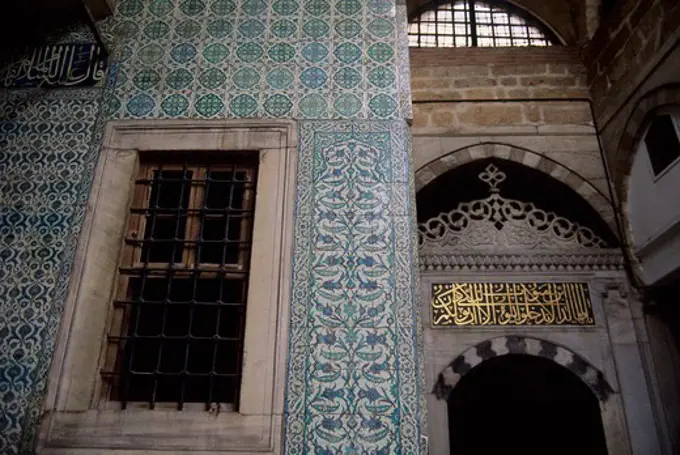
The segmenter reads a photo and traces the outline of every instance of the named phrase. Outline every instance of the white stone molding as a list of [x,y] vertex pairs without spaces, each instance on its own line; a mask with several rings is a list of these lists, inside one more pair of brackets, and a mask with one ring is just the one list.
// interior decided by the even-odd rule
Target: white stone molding
[[529,271],[574,271],[619,269],[623,267],[623,256],[616,250],[607,248],[606,242],[588,228],[556,214],[539,209],[532,203],[505,198],[500,193],[499,185],[506,179],[506,175],[491,163],[478,177],[490,186],[490,194],[487,198],[461,203],[449,212],[440,215],[418,225],[418,239],[420,247],[421,271],[498,270]]
[[[194,121],[151,120],[147,121],[112,121],[107,126],[75,258],[71,281],[51,369],[40,432],[38,454],[89,454],[110,455],[122,453],[251,454],[280,453],[286,367],[297,150],[296,123],[291,121]],[[209,412],[201,405],[187,404],[183,411],[159,403],[154,410],[131,402],[125,410],[102,394],[99,370],[100,354],[105,341],[128,212],[141,152],[163,153],[172,151],[252,153],[259,157],[243,361],[243,372],[238,411]]]

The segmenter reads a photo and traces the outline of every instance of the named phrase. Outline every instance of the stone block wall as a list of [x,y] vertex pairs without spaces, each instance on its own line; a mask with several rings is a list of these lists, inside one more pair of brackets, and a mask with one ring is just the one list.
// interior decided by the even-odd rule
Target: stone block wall
[[664,104],[673,104],[674,87],[680,80],[680,3],[673,0],[626,0],[619,3],[602,22],[592,40],[584,50],[583,60],[588,72],[588,83],[598,128],[615,189],[616,197],[623,213],[627,210],[625,203],[628,177],[639,138],[639,130],[648,113]]
[[674,0],[626,0],[621,2],[603,21],[584,52],[583,58],[588,71],[590,89],[598,122],[603,122],[610,118],[623,99],[627,98],[648,72],[649,68],[658,62],[662,48],[667,45],[680,24],[680,3]]
[[452,167],[441,163],[462,163],[457,154],[471,152],[493,156],[505,149],[509,155],[497,157],[511,159],[510,151],[534,157],[513,159],[536,167],[544,158],[552,171],[557,165],[565,175],[571,173],[572,187],[586,198],[613,227],[614,220],[608,200],[608,189],[588,101],[588,89],[585,69],[580,62],[578,50],[570,47],[551,47],[547,48],[509,48],[411,49],[413,113],[414,156],[417,180],[424,184]]
[[498,99],[557,98],[582,98],[588,96],[586,76],[584,69],[580,64],[577,49],[558,47],[547,48],[508,48],[411,49],[411,60],[412,93],[414,102],[422,102],[428,100]]

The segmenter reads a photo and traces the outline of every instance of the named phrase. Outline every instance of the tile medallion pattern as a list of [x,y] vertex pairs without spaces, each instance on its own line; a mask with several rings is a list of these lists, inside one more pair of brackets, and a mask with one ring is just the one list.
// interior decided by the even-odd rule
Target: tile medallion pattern
[[405,5],[396,6],[391,0],[120,0],[113,31],[119,39],[121,75],[115,94],[108,107],[110,115],[116,118],[165,118],[190,117],[204,118],[287,117],[306,119],[388,119],[409,116],[408,97],[408,56]]
[[415,240],[413,236],[413,207],[409,179],[408,129],[403,121],[364,122],[301,122],[291,331],[286,402],[285,454],[422,454],[421,438],[425,416],[420,392],[423,387],[418,313],[414,294]]
[[0,454],[18,454],[23,440],[26,444],[25,453],[32,453],[31,446],[60,317],[75,247],[75,240],[80,227],[100,139],[96,133],[102,89],[81,89],[77,90],[25,90],[0,92],[0,404]]
[[[426,417],[422,393],[421,341],[414,292],[416,252],[408,129],[401,119],[410,117],[405,7],[390,0],[120,0],[114,19],[104,24],[104,37],[115,51],[106,89],[0,92],[0,404],[0,454],[32,453],[45,385],[79,231],[106,120],[112,118],[240,118],[277,117],[326,120],[302,122],[301,131],[295,261],[286,416],[286,453],[335,453],[416,454],[423,452],[421,438]],[[65,43],[88,33],[76,29],[54,40]]]

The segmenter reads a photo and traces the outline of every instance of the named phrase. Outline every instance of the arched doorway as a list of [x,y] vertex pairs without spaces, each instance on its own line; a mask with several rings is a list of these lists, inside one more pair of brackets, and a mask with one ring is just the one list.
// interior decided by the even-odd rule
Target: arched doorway
[[[417,193],[421,292],[427,381],[433,385],[428,401],[430,454],[439,455],[516,453],[527,454],[632,454],[628,428],[651,428],[652,420],[638,413],[627,419],[622,401],[639,402],[639,398],[621,393],[620,366],[630,361],[610,346],[625,342],[618,331],[608,331],[623,321],[632,328],[632,301],[628,298],[623,260],[617,239],[596,208],[574,189],[578,182],[569,185],[552,177],[543,167],[533,168],[514,161],[495,158],[471,161],[443,172]],[[563,315],[541,319],[543,314],[550,315],[553,310]],[[625,314],[614,314],[613,308],[627,308]],[[626,369],[626,383],[635,374]]]
[[451,455],[488,455],[506,453],[566,455],[576,454],[589,455],[605,455],[607,450],[598,399],[590,388],[578,377],[566,368],[548,359],[522,354],[510,354],[489,359],[481,363],[465,374],[456,385],[448,398],[450,449]]

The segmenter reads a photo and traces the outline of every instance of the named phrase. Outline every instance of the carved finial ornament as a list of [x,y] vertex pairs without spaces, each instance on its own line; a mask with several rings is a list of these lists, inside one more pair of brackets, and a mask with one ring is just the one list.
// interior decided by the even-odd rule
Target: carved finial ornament
[[498,187],[499,184],[506,180],[506,174],[498,169],[495,165],[491,164],[486,167],[486,169],[479,176],[480,180],[490,185],[490,193],[498,193],[501,191]]

